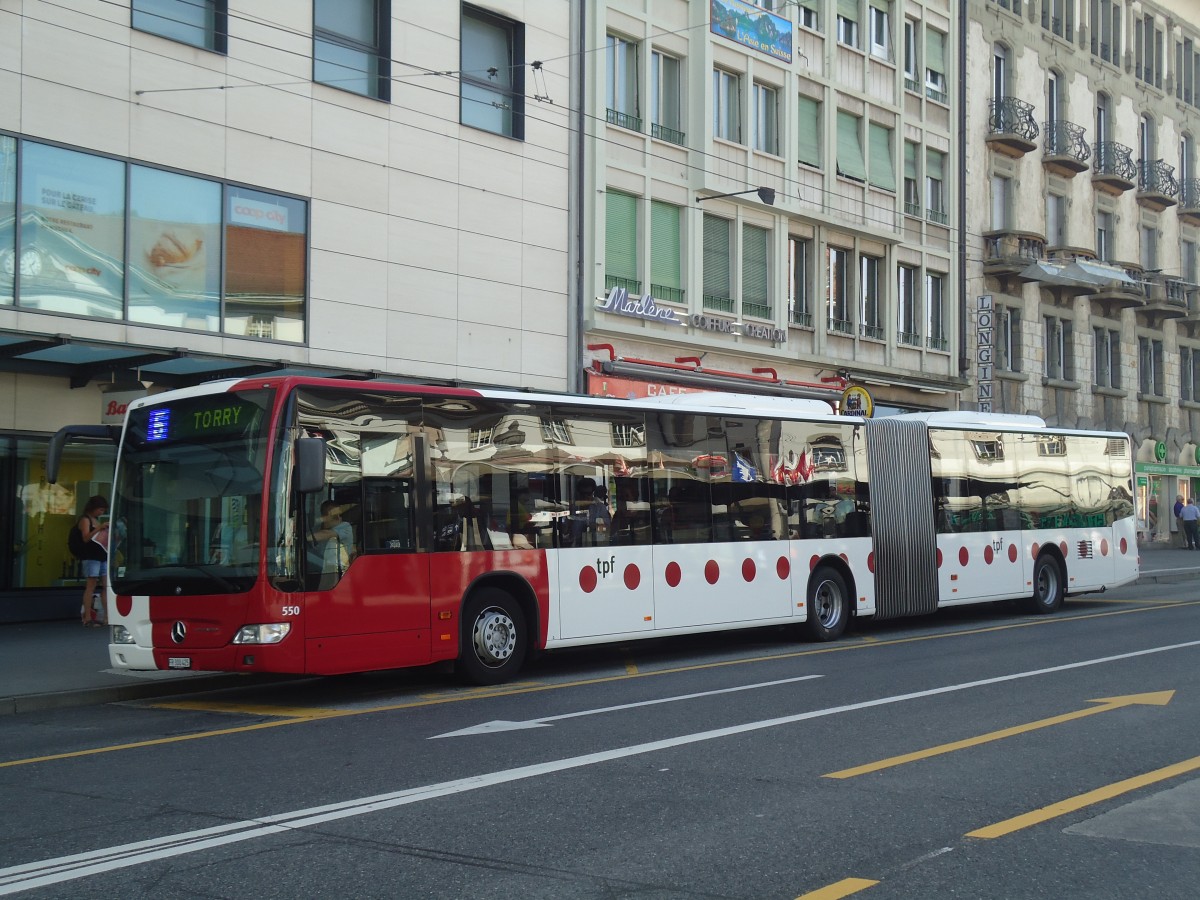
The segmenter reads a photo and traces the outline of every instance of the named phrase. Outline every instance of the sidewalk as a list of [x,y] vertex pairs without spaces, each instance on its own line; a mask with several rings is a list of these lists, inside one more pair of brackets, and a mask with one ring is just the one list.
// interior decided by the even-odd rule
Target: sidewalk
[[[271,676],[219,673],[159,671],[151,672],[130,672],[108,668],[107,646],[108,630],[83,628],[75,621],[57,621],[0,625],[0,715],[109,702],[177,695],[250,684]],[[1142,574],[1139,583],[1177,583],[1200,578],[1200,552],[1154,543],[1141,545]]]

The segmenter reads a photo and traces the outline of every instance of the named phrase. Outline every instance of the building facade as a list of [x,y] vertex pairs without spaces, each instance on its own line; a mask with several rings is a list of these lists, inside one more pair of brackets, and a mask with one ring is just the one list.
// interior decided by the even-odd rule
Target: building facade
[[576,321],[569,302],[572,10],[564,0],[489,0],[485,3],[398,4],[383,0],[266,0],[130,0],[108,3],[1,0],[0,5],[0,497],[0,619],[46,615],[52,602],[68,611],[81,583],[65,537],[88,496],[111,490],[112,449],[104,445],[72,447],[57,486],[45,482],[48,437],[64,424],[118,421],[129,396],[227,375],[296,371],[569,389],[578,371]]
[[596,236],[584,242],[581,292],[585,357],[596,363],[587,390],[615,395],[712,387],[808,396],[837,396],[848,382],[867,387],[880,410],[957,408],[962,379],[961,184],[961,7],[949,0],[652,0],[608,0],[584,5],[582,229]]
[[1174,525],[1170,509],[1177,492],[1192,496],[1200,487],[1200,290],[1197,286],[1197,246],[1200,241],[1200,196],[1196,144],[1200,131],[1200,26],[1194,2],[1109,0],[990,0],[975,5],[966,36],[967,72],[990,81],[969,91],[966,142],[968,256],[969,354],[976,391],[965,399],[998,411],[1037,414],[1056,424],[1126,431],[1135,441],[1138,508],[1142,533],[1167,540]]

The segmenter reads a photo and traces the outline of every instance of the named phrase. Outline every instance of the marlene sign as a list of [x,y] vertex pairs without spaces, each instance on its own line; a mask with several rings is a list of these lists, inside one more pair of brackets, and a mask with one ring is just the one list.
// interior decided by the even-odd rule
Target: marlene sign
[[683,324],[671,309],[659,307],[652,296],[646,295],[631,298],[626,289],[619,287],[612,287],[607,296],[598,301],[597,310],[615,313],[636,318],[673,324]]

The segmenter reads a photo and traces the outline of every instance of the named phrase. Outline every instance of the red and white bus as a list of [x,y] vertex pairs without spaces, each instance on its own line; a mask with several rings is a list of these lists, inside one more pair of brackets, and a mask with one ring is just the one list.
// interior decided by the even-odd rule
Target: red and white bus
[[1124,434],[1053,429],[1033,417],[934,412],[869,420],[835,415],[821,402],[716,394],[625,401],[569,395],[286,377],[224,381],[133,401],[121,434],[111,515],[116,524],[109,565],[110,655],[114,667],[331,674],[457,661],[461,673],[480,684],[504,681],[535,651],[630,639],[793,623],[812,640],[835,640],[851,618],[922,615],[950,605],[1018,598],[1037,614],[1055,611],[1067,595],[1125,585],[1138,577],[1129,440]]

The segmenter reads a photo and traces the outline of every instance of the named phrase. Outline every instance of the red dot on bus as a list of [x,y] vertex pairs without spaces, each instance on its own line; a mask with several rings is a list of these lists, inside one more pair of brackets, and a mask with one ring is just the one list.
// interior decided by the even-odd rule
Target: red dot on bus
[[841,553],[840,555],[839,553],[839,558],[843,561],[848,563],[849,561],[847,554],[843,553]]
[[993,562],[994,558],[994,552],[992,547],[989,545],[985,547],[984,555],[985,563],[989,565]]
[[719,579],[720,574],[719,565],[715,560],[709,560],[705,566],[705,579],[710,584],[716,584]]
[[1066,542],[1062,541],[1059,545],[1059,549],[1065,558],[1068,554],[1068,546]]
[[582,590],[586,593],[591,593],[597,586],[598,580],[596,571],[593,567],[587,566],[582,569],[579,575],[579,583]]
[[1122,555],[1126,555],[1128,551],[1128,543],[1126,538],[1122,538],[1120,542],[1120,551]]
[[1039,554],[1040,546],[1037,542],[1033,542],[1031,549],[1031,557],[1036,560]]
[[1010,562],[1016,563],[1018,556],[1018,550],[1016,544],[1010,544],[1008,550],[1008,555]]
[[937,567],[940,568],[943,562],[943,556],[942,552],[940,548],[937,548],[936,555]]
[[780,556],[777,562],[776,568],[778,576],[781,580],[786,580],[790,574],[790,560],[784,556]]
[[969,558],[969,551],[965,546],[960,548],[958,556],[959,558],[960,565],[965,566],[968,564]]
[[132,610],[132,596],[118,596],[116,599],[116,609],[119,615],[125,617],[129,616]]
[[678,586],[681,581],[681,569],[678,563],[672,562],[667,565],[665,572],[665,578],[668,585],[673,588]]
[[756,566],[754,560],[748,558],[743,560],[741,568],[743,579],[748,583],[753,581],[756,575]]
[[624,571],[624,583],[629,590],[636,590],[640,584],[640,571],[637,565],[633,564],[628,564]]
[[810,571],[815,570],[819,562],[819,556],[815,554],[811,556],[809,566],[810,564]]
[[875,571],[875,559],[873,551],[868,554],[867,564],[869,572],[874,573]]
[[1102,539],[1101,546],[1101,555],[1107,557],[1109,550],[1109,545],[1107,539]]

